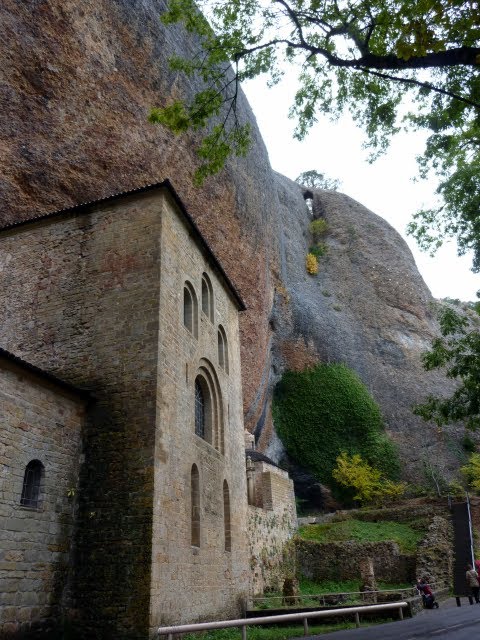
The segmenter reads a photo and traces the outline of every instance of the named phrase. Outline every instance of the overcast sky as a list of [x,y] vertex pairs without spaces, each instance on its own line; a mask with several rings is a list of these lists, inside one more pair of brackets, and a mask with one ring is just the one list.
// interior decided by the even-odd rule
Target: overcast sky
[[433,202],[434,181],[413,183],[412,178],[418,173],[415,156],[423,150],[424,134],[401,134],[394,139],[389,153],[371,165],[367,162],[367,152],[361,148],[363,134],[347,117],[335,125],[326,120],[318,123],[302,143],[293,139],[294,122],[287,117],[294,87],[284,83],[272,89],[267,89],[265,79],[260,78],[243,86],[256,117],[274,169],[292,179],[296,178],[301,172],[313,169],[330,177],[340,179],[342,184],[339,190],[352,197],[388,221],[407,241],[413,253],[419,270],[434,296],[438,298],[448,297],[466,300],[476,300],[476,292],[480,287],[480,276],[470,272],[471,260],[468,256],[460,258],[456,255],[455,245],[449,242],[433,258],[419,251],[414,240],[406,235],[405,229],[414,212],[423,206]]

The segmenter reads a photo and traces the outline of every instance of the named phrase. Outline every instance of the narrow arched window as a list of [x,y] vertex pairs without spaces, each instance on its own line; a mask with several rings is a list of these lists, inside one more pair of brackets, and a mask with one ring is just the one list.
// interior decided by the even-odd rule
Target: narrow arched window
[[195,434],[202,438],[205,438],[205,398],[202,387],[197,377],[195,384]]
[[197,466],[194,464],[191,470],[191,545],[193,546],[200,547],[200,489],[199,474]]
[[227,374],[229,373],[228,350],[228,346],[226,334],[224,329],[220,324],[219,327],[217,336],[218,342],[218,358],[220,367],[224,369]]
[[183,318],[184,326],[196,337],[198,337],[198,303],[194,288],[189,282],[185,282],[184,289],[183,312]]
[[201,359],[201,365],[197,370],[191,392],[191,408],[192,431],[223,454],[225,450],[224,431],[224,410],[221,391],[217,374],[211,363],[205,359]]
[[203,272],[202,281],[202,310],[205,315],[209,318],[211,322],[214,322],[214,309],[213,288],[210,280],[207,274]]
[[223,495],[224,517],[224,541],[225,551],[231,551],[232,546],[231,539],[231,527],[230,504],[229,491],[228,484],[226,480],[224,480],[223,487]]
[[40,506],[41,486],[44,473],[44,468],[42,463],[38,460],[32,460],[26,466],[20,503],[23,506],[34,508],[38,508]]

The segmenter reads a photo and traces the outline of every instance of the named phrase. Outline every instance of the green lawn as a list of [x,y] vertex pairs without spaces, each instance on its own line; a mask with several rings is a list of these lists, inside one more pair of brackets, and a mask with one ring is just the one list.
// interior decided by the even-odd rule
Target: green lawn
[[[304,577],[302,577],[299,584],[300,594],[305,595],[313,595],[333,593],[340,593],[359,592],[360,588],[360,580],[338,581],[331,581],[315,582]],[[379,590],[394,590],[411,588],[413,586],[408,583],[388,583],[380,581],[376,583]]]
[[297,533],[301,538],[323,542],[334,542],[352,540],[363,542],[377,542],[390,540],[397,543],[403,553],[411,554],[415,552],[418,544],[424,536],[424,532],[414,529],[410,525],[391,521],[367,522],[352,519],[320,525],[317,524],[302,526]]

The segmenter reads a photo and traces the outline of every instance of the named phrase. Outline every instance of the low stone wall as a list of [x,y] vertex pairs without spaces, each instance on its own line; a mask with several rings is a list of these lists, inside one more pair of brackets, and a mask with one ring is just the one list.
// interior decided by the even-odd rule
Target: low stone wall
[[403,523],[420,522],[424,521],[429,522],[437,515],[443,516],[448,512],[446,499],[442,501],[413,504],[407,504],[395,507],[371,508],[364,508],[356,510],[351,510],[337,511],[333,517],[333,521],[342,521],[353,518],[363,521],[370,522],[391,521]]
[[377,542],[361,542],[352,541],[325,543],[307,540],[295,539],[295,543],[298,572],[308,578],[315,581],[334,580],[349,580],[360,578],[359,564],[362,559],[372,558],[374,567],[375,576],[377,580],[400,583],[415,581],[415,557],[401,554],[398,545],[394,542],[389,541]]

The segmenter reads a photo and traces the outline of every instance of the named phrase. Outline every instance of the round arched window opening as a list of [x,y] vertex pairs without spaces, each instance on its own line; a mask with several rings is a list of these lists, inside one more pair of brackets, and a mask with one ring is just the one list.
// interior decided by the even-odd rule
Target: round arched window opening
[[195,337],[198,337],[198,304],[194,288],[188,281],[186,281],[184,287],[183,316],[183,321],[185,328],[189,330]]
[[230,508],[230,500],[228,484],[226,480],[224,480],[223,487],[223,494],[224,516],[224,545],[225,551],[232,551],[231,521]]
[[224,329],[220,324],[219,326],[217,335],[218,351],[218,358],[220,366],[228,375],[229,371],[228,344],[226,334]]
[[195,381],[195,434],[211,444],[212,444],[213,422],[213,416],[212,395],[208,384],[204,376],[198,375]]
[[197,466],[194,464],[191,469],[191,546],[200,547],[200,480]]
[[213,288],[210,279],[206,273],[203,273],[202,280],[202,311],[210,320],[212,323],[214,320],[214,303]]
[[32,460],[27,465],[25,469],[24,478],[20,503],[23,506],[33,508],[39,508],[41,499],[41,491],[44,473],[44,465],[38,460]]
[[205,438],[205,399],[203,390],[198,378],[197,378],[195,382],[195,434],[202,438]]
[[194,402],[194,430],[195,434],[203,439],[223,454],[225,445],[224,440],[224,416],[222,395],[219,383],[218,377],[212,364],[207,359],[202,359],[196,373],[192,399]]

